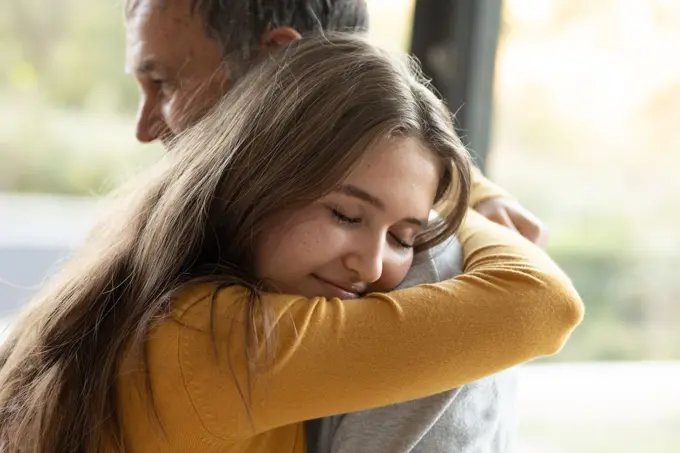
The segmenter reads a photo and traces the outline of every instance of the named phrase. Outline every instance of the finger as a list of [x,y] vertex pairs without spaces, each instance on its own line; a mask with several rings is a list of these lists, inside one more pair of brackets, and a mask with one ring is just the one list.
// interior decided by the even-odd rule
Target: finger
[[547,242],[547,230],[545,226],[538,218],[522,207],[510,207],[507,212],[508,216],[511,220],[521,235],[535,244],[544,247]]
[[487,218],[492,221],[496,223],[506,227],[521,234],[507,212],[507,210],[501,207],[499,207],[488,213]]

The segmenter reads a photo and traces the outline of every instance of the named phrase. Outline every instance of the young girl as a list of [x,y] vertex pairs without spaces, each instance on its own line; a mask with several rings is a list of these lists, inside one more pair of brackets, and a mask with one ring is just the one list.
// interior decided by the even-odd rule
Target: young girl
[[[0,452],[304,452],[303,421],[407,401],[439,393],[560,349],[582,316],[582,304],[566,276],[539,250],[521,237],[466,210],[469,194],[469,157],[453,131],[448,111],[422,83],[415,71],[356,36],[332,35],[301,40],[266,59],[246,76],[208,117],[189,131],[159,165],[123,191],[82,249],[26,310],[0,351]],[[444,282],[385,293],[379,291],[394,287],[410,268],[413,253],[438,244],[457,230],[465,254],[464,275]],[[433,207],[442,219],[427,221]]]

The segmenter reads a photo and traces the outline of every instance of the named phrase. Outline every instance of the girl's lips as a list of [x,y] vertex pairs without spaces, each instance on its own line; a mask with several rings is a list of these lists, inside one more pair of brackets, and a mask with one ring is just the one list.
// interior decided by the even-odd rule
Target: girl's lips
[[332,297],[336,297],[342,300],[348,300],[360,298],[359,297],[360,292],[353,289],[349,289],[342,285],[331,282],[314,274],[311,275],[326,289],[328,295]]

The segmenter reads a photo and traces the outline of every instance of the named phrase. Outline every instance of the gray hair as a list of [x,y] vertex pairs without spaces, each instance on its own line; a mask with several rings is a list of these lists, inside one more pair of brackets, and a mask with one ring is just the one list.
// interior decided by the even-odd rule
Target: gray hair
[[[368,30],[368,14],[366,0],[194,0],[190,0],[191,14],[199,14],[202,19],[207,35],[220,43],[224,58],[235,58],[243,62],[249,61],[263,33],[278,27],[291,27],[303,35],[319,32],[362,32]],[[126,16],[132,14],[141,0],[126,0]],[[165,4],[170,0],[156,0]]]

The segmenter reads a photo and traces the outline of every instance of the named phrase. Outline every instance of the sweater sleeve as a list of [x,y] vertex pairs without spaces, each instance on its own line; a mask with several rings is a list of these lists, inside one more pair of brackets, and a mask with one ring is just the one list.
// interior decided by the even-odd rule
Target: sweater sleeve
[[159,407],[173,407],[183,398],[183,410],[191,409],[203,428],[217,438],[242,438],[299,421],[376,407],[424,397],[451,389],[524,362],[559,351],[584,314],[582,302],[568,279],[542,251],[512,231],[493,224],[471,210],[459,235],[465,258],[463,274],[453,279],[348,301],[266,293],[260,301],[270,314],[268,323],[261,327],[258,338],[271,334],[272,344],[262,341],[262,347],[250,356],[260,360],[259,367],[246,366],[244,318],[247,294],[243,288],[227,287],[211,298],[212,288],[196,288],[175,305],[174,315],[153,331],[147,346],[149,373],[160,385],[153,393]]
[[471,194],[469,204],[470,207],[474,208],[479,203],[488,199],[499,197],[513,199],[513,198],[508,192],[485,177],[477,167],[472,167],[472,177]]

